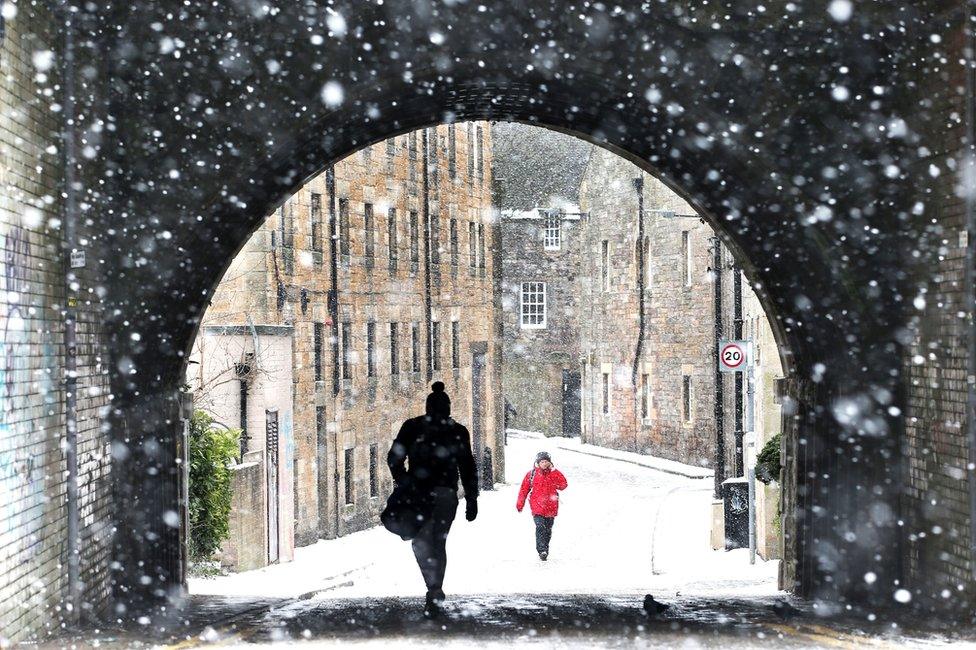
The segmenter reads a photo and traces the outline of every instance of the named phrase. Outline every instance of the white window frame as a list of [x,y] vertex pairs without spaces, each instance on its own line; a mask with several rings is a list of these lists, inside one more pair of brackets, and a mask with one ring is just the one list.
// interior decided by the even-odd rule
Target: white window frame
[[[520,299],[519,320],[522,329],[545,329],[547,326],[547,282],[521,282],[519,293]],[[527,316],[526,307],[532,305],[541,305],[541,322],[535,323],[527,322],[526,317]],[[527,293],[541,296],[541,301],[537,301],[526,303],[526,297]]]
[[559,213],[547,212],[546,215],[544,230],[544,250],[549,251],[559,251],[561,248],[561,219]]

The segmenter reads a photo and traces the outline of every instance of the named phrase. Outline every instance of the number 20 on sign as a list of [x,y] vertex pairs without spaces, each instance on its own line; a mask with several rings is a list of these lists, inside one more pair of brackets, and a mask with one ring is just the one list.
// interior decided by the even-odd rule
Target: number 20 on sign
[[739,340],[724,340],[719,343],[719,363],[721,372],[741,372],[747,370],[752,362],[751,345],[751,341]]

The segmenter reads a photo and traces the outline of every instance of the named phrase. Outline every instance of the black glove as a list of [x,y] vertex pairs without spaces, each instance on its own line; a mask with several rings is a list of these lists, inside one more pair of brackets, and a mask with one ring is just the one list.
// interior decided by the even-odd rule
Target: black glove
[[466,507],[465,514],[466,520],[470,522],[475,520],[478,513],[478,509],[477,502],[476,498],[467,498],[466,501]]

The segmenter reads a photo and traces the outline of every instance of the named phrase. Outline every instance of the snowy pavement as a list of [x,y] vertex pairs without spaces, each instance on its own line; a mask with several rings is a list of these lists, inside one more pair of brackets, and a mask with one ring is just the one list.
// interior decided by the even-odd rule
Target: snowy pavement
[[[653,594],[666,600],[675,596],[730,597],[766,597],[776,595],[777,563],[759,561],[751,567],[746,551],[712,551],[709,546],[709,517],[712,482],[704,478],[693,478],[648,467],[647,456],[597,448],[602,457],[591,455],[577,441],[535,438],[511,432],[506,452],[506,483],[481,496],[479,519],[469,524],[460,511],[448,541],[448,568],[444,587],[449,597],[516,594]],[[408,542],[403,542],[382,528],[377,528],[297,549],[296,561],[223,577],[190,580],[192,594],[317,599],[377,597],[422,597],[424,588]],[[533,524],[527,509],[520,514],[514,508],[519,482],[531,468],[535,453],[543,448],[551,452],[556,466],[566,474],[570,487],[563,493],[548,562],[540,562],[534,550]]]
[[[227,647],[274,643],[299,643],[316,646],[503,648],[519,645],[550,648],[670,648],[973,647],[971,635],[959,637],[958,631],[910,633],[882,614],[875,621],[856,611],[829,620],[818,616],[810,604],[787,598],[776,589],[776,562],[749,564],[746,551],[712,551],[709,547],[710,480],[666,471],[649,466],[656,461],[624,452],[590,454],[577,441],[533,438],[515,434],[509,436],[506,483],[481,497],[479,519],[469,524],[460,512],[449,540],[449,562],[445,589],[449,597],[443,614],[429,621],[422,614],[424,588],[409,546],[380,527],[296,550],[296,561],[236,575],[190,581],[191,596],[177,609],[136,628],[107,629],[58,641],[56,647],[115,649],[167,644],[178,649],[216,645]],[[533,525],[528,512],[516,513],[514,506],[518,485],[540,449],[548,450],[569,480],[554,531],[550,562],[541,562],[534,552]],[[647,592],[671,608],[651,617],[640,607]]]

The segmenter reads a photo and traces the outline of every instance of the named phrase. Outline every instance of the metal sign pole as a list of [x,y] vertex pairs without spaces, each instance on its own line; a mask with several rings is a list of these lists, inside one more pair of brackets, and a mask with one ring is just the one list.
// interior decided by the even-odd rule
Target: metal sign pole
[[755,467],[750,467],[747,472],[748,476],[748,490],[749,510],[748,527],[749,543],[750,565],[755,564],[757,544],[756,535],[756,496],[755,473]]

